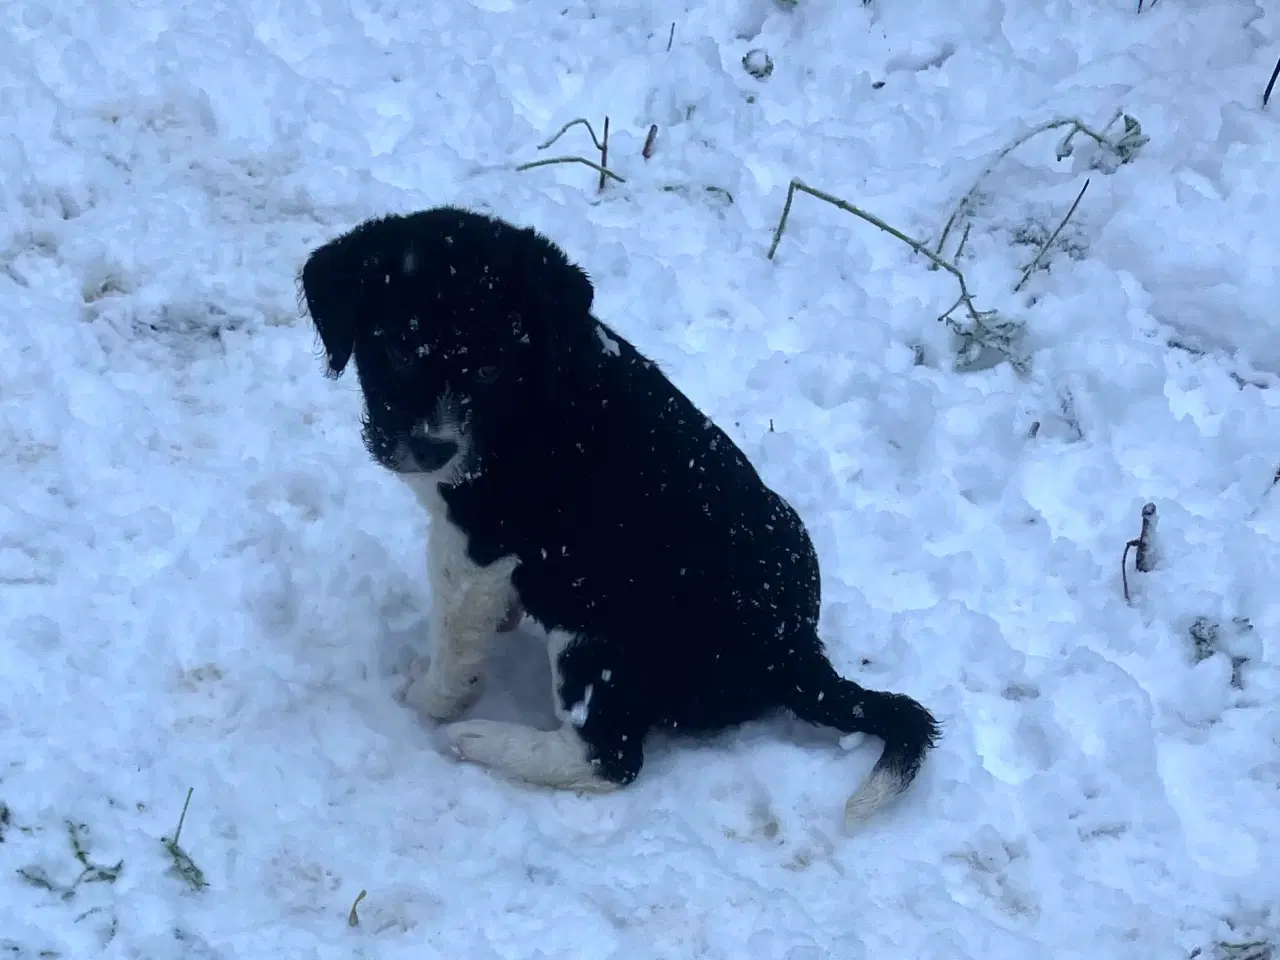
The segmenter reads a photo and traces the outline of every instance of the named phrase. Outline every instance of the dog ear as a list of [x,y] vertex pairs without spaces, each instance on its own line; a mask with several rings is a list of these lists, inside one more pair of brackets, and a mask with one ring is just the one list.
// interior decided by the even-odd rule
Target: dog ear
[[325,374],[333,379],[341,375],[353,354],[363,283],[363,268],[348,234],[329,241],[311,252],[299,275],[302,298],[325,350],[328,368]]
[[526,274],[530,281],[530,294],[537,307],[536,315],[537,335],[542,344],[543,362],[554,383],[554,371],[563,370],[569,360],[569,356],[595,329],[589,318],[594,296],[594,287],[587,273],[569,259],[561,249],[549,240],[538,236],[538,242],[531,246]]
[[539,289],[545,300],[547,309],[551,314],[565,316],[577,324],[590,313],[594,298],[594,287],[587,273],[564,254],[558,247],[542,255],[541,274],[539,278]]

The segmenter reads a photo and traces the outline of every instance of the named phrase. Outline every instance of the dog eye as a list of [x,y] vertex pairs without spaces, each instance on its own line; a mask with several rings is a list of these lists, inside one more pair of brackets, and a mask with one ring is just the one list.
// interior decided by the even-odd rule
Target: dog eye
[[486,384],[494,382],[498,377],[500,373],[500,368],[496,365],[481,366],[477,371],[477,377],[479,381]]

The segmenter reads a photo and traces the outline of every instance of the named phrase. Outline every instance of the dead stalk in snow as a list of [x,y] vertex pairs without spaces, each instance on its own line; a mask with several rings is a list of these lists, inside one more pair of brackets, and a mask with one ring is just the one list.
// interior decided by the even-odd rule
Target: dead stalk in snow
[[600,163],[601,167],[598,185],[598,192],[603,192],[606,186],[608,170],[607,171],[608,157],[609,118],[606,114],[604,121],[602,140],[600,146],[601,159]]
[[1264,92],[1262,100],[1263,107],[1267,106],[1278,78],[1280,78],[1280,58],[1277,61]]
[[[1013,289],[1016,294],[1028,280],[1075,211],[1091,181],[1087,179],[1066,214],[1055,229],[1041,246]],[[957,257],[968,235],[968,224],[957,252]]]
[[[1276,955],[1274,944],[1266,940],[1252,940],[1248,941],[1234,942],[1220,941],[1214,945],[1213,960],[1274,960]],[[1190,960],[1200,960],[1205,956],[1201,948],[1196,948],[1190,955]]]
[[540,150],[547,149],[552,145],[571,128],[578,125],[584,126],[587,130],[597,151],[602,151],[602,145],[591,124],[586,118],[579,117],[565,123],[558,131],[545,141],[536,147]]
[[[929,249],[926,244],[905,234],[878,217],[838,197],[812,187],[794,178],[790,183],[785,203],[767,255],[768,259],[773,259],[788,222],[795,194],[799,192],[808,194],[868,222],[902,242],[954,277],[959,287],[959,298],[937,320],[948,324],[960,336],[970,342],[997,349],[1018,366],[1011,353],[1010,343],[1018,325],[1001,318],[996,310],[982,311],[976,307],[963,273],[957,266]],[[967,312],[971,324],[966,328],[951,317],[961,306]]]
[[856,206],[833,195],[809,186],[798,179],[793,179],[790,184],[782,213],[767,255],[768,259],[773,259],[787,224],[796,192],[806,193],[868,222],[904,243],[928,259],[935,265],[946,270],[954,276],[960,289],[960,299],[939,319],[944,319],[963,304],[974,323],[979,323],[984,314],[976,309],[963,274],[956,266],[928,249],[926,245],[900,231],[873,214],[862,210]]
[[[976,196],[983,183],[1005,157],[1036,136],[1054,129],[1070,128],[1060,141],[1055,155],[1060,161],[1071,155],[1073,149],[1071,141],[1078,134],[1085,135],[1121,164],[1129,162],[1148,139],[1142,132],[1139,122],[1118,109],[1100,133],[1077,118],[1059,118],[1040,123],[1016,138],[998,152],[982,170],[949,216],[934,247],[934,253],[941,255],[951,232],[972,208]],[[1119,137],[1109,137],[1106,132],[1121,118],[1124,122],[1124,131]]]
[[653,156],[654,145],[658,129],[658,124],[651,124],[647,133],[642,150],[642,156],[645,160],[649,160]]
[[1138,537],[1127,542],[1122,555],[1122,580],[1125,602],[1131,602],[1127,576],[1127,560],[1130,549],[1135,550],[1135,570],[1148,574],[1154,567],[1156,560],[1156,550],[1155,537],[1157,517],[1155,503],[1146,503],[1141,512],[1141,529]]
[[173,836],[161,838],[161,843],[173,861],[172,872],[183,880],[195,891],[208,886],[203,872],[190,856],[180,845],[181,833],[194,789],[189,787]]
[[368,895],[366,889],[361,889],[356,896],[348,914],[348,925],[356,928],[359,924],[358,907],[362,900]]
[[577,118],[566,123],[553,135],[544,142],[538,145],[537,149],[543,150],[548,148],[573,126],[582,125],[588,130],[594,146],[601,155],[601,159],[598,163],[579,156],[563,156],[528,162],[517,166],[516,171],[522,171],[555,164],[578,163],[588,166],[599,174],[599,189],[603,190],[606,179],[610,178],[620,183],[626,182],[623,178],[607,168],[607,141],[609,125],[609,117],[605,116],[605,138],[603,143],[597,136],[589,121],[584,118]]

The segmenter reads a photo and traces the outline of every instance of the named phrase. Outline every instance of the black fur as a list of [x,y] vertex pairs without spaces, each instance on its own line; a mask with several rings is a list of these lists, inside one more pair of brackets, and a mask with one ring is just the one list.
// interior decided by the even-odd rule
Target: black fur
[[353,356],[366,400],[364,439],[374,459],[391,469],[405,469],[396,453],[416,424],[439,417],[441,395],[448,389],[470,441],[465,473],[440,489],[451,522],[466,532],[470,559],[483,566],[512,553],[521,561],[512,579],[526,613],[548,629],[560,628],[580,638],[560,656],[561,700],[566,709],[594,687],[582,734],[603,777],[629,784],[642,768],[644,735],[653,728],[713,732],[785,708],[801,719],[849,733],[863,731],[886,742],[876,770],[892,775],[896,791],[908,787],[940,730],[930,712],[908,696],[867,690],[835,673],[819,640],[820,572],[813,545],[798,514],[764,483],[738,447],[626,339],[591,315],[592,282],[553,242],[528,229],[456,208],[374,219],[314,251],[300,276],[305,298],[336,377]]

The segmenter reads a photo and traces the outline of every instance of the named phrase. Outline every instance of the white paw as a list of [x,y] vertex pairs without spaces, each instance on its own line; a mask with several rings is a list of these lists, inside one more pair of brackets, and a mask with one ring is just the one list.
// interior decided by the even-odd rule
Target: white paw
[[392,694],[394,701],[402,705],[408,705],[408,695],[410,690],[418,680],[425,676],[430,661],[415,654],[410,654],[403,666],[396,670],[395,674],[400,678],[400,682]]
[[481,720],[471,720],[452,723],[443,729],[450,750],[461,760],[483,764],[491,764],[505,749],[507,739],[501,732],[506,725],[493,721]]
[[404,705],[436,721],[445,721],[461,714],[478,700],[483,690],[483,682],[480,676],[461,677],[443,682],[438,671],[432,671],[429,665],[425,671],[412,678],[397,699]]

